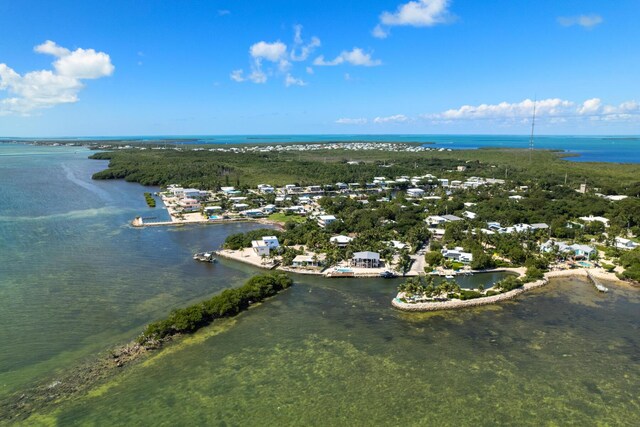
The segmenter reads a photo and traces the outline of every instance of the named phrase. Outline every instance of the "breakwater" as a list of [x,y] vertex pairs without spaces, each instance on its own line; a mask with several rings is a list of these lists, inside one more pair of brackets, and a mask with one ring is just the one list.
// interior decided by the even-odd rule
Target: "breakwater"
[[444,301],[435,301],[416,303],[401,302],[402,292],[392,300],[392,306],[403,311],[423,312],[432,311],[451,310],[467,308],[498,303],[504,301],[511,300],[530,290],[542,287],[548,284],[550,279],[562,277],[578,277],[588,279],[588,275],[604,280],[611,281],[620,281],[614,274],[594,269],[591,270],[583,269],[577,270],[564,270],[548,272],[543,279],[536,281],[527,283],[520,287],[500,294],[466,300],[461,300],[455,299]]

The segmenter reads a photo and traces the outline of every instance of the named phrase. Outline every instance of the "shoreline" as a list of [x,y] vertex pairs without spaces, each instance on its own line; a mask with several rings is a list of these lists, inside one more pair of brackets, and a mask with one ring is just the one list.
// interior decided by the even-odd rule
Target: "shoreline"
[[257,219],[247,218],[213,220],[209,219],[196,220],[180,221],[168,221],[150,222],[146,223],[140,220],[137,216],[135,219],[130,222],[130,225],[135,228],[170,226],[201,225],[216,225],[232,223],[242,223],[244,222],[261,224],[274,226],[283,231],[285,225],[278,221],[261,218]]
[[588,274],[590,274],[595,278],[615,283],[619,283],[624,282],[617,277],[614,273],[609,273],[601,269],[577,269],[575,270],[562,270],[546,272],[543,279],[527,283],[520,287],[507,292],[496,295],[465,300],[454,299],[446,301],[439,301],[416,303],[408,303],[400,301],[399,295],[393,298],[391,305],[398,310],[410,312],[422,312],[452,310],[474,307],[493,304],[514,299],[520,295],[533,289],[539,288],[547,285],[551,279],[567,277],[578,277],[588,280]]
[[125,369],[135,366],[144,361],[159,354],[166,349],[198,333],[201,329],[214,327],[221,321],[234,319],[276,297],[291,287],[287,287],[259,301],[252,302],[244,309],[235,314],[214,319],[208,324],[192,332],[176,332],[160,338],[153,337],[141,342],[136,338],[124,344],[114,346],[104,350],[67,370],[62,374],[47,378],[46,380],[4,397],[0,401],[0,425],[4,421],[16,423],[27,419],[36,411],[55,406],[61,399],[72,399],[90,393],[91,388],[121,373]]
[[[397,274],[395,278],[405,278],[419,276],[423,276],[413,271],[408,271],[403,275],[392,268],[381,267],[377,268],[368,268],[344,267],[352,271],[346,272],[335,272],[334,267],[341,268],[341,266],[332,266],[321,268],[298,268],[290,266],[284,266],[276,262],[265,263],[254,253],[252,248],[244,248],[239,250],[221,249],[213,251],[219,257],[250,265],[264,269],[273,269],[293,273],[311,275],[326,278],[379,278],[381,273],[385,271],[393,271]],[[501,267],[485,270],[470,270],[463,273],[453,271],[445,273],[457,276],[463,276],[470,274],[511,273],[520,276],[524,276],[526,268],[522,267]],[[444,274],[440,274],[435,272],[430,272],[425,274],[437,277],[444,277]]]

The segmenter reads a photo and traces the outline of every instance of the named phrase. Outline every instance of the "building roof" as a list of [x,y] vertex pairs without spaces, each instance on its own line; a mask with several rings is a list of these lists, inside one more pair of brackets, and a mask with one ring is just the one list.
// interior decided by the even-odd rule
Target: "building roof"
[[380,254],[376,252],[364,251],[360,252],[356,252],[354,253],[352,258],[355,259],[362,259],[379,260],[380,258]]

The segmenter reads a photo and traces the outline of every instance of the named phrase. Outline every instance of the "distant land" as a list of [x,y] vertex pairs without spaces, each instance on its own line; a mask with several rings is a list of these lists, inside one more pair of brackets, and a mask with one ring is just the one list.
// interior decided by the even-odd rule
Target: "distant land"
[[[224,144],[229,145],[263,144],[324,143],[357,142],[382,143],[428,144],[434,147],[456,150],[475,149],[486,147],[507,148],[529,148],[530,135],[433,135],[429,134],[413,135],[394,134],[390,135],[343,134],[339,135],[322,134],[314,135],[181,135],[86,137],[24,138],[14,138],[8,137],[0,138],[0,142],[13,142],[51,144],[67,144],[71,143],[80,145],[103,144],[173,144],[196,145]],[[560,150],[576,156],[567,159],[572,161],[589,162],[640,163],[640,136],[628,135],[570,136],[539,135],[534,138],[534,149]]]

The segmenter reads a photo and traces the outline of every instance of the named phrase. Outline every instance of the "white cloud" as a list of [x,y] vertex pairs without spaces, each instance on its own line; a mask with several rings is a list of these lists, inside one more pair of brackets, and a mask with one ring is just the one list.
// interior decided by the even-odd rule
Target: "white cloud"
[[34,47],[34,52],[52,55],[58,58],[53,64],[55,71],[49,70],[34,71],[21,75],[16,72],[4,63],[0,64],[0,90],[7,91],[10,96],[6,98],[0,99],[0,115],[18,114],[29,115],[32,111],[52,107],[59,104],[74,103],[78,101],[78,94],[84,86],[81,80],[102,78],[111,75],[115,68],[112,64],[108,54],[90,49],[79,48],[73,51],[57,45],[53,40]]
[[293,86],[305,86],[308,84],[302,80],[298,78],[294,78],[291,74],[287,74],[285,78],[285,85],[286,87]]
[[394,123],[405,123],[409,121],[410,119],[406,116],[402,114],[397,114],[399,115],[395,115],[384,117],[377,117],[373,119],[373,123],[379,124]]
[[[498,104],[482,104],[475,106],[465,105],[457,109],[452,109],[436,114],[426,115],[427,118],[433,119],[456,120],[482,119],[501,118],[517,118],[530,117],[533,113],[534,101],[527,99],[517,103],[512,103],[502,102]],[[552,99],[540,100],[535,102],[537,114],[541,116],[566,114],[574,104],[568,101],[556,98]]]
[[381,60],[372,60],[371,54],[365,52],[360,48],[355,47],[350,51],[344,51],[334,59],[330,61],[326,61],[323,55],[318,56],[314,61],[314,65],[319,66],[334,66],[346,63],[356,66],[376,66],[381,65]]
[[291,50],[290,56],[291,60],[296,61],[305,61],[313,51],[316,48],[321,46],[321,42],[319,38],[313,36],[308,44],[304,44],[304,40],[303,40],[301,35],[302,31],[302,25],[294,25],[294,44]]
[[241,69],[237,69],[239,70],[235,70],[230,73],[230,78],[235,81],[238,82],[243,82],[247,79],[244,78],[244,71]]
[[259,84],[266,83],[267,79],[266,75],[262,70],[258,68],[254,68],[251,73],[248,77],[248,79],[254,83]]
[[590,29],[602,23],[603,19],[600,15],[594,14],[589,15],[583,15],[567,17],[558,17],[557,20],[559,24],[566,27],[575,26],[577,25],[585,28]]
[[450,2],[449,0],[418,0],[405,3],[398,6],[395,12],[383,12],[380,16],[380,22],[372,31],[373,36],[379,38],[385,38],[388,36],[390,27],[399,26],[429,27],[448,22],[451,17],[448,9]]
[[583,102],[583,103],[578,109],[578,113],[581,115],[591,115],[599,112],[602,107],[600,98],[593,98]]
[[67,49],[59,46],[53,41],[48,40],[40,45],[34,47],[34,52],[52,55],[58,57],[69,55],[70,51]]
[[384,39],[388,37],[389,33],[386,29],[381,26],[383,25],[377,24],[372,31],[372,36],[380,39]]
[[335,123],[339,124],[352,125],[360,125],[365,124],[369,121],[365,118],[340,118],[335,121]]
[[219,16],[223,16],[230,15],[232,11],[224,9],[221,9],[217,11],[218,15]]
[[306,70],[307,74],[314,74],[314,69],[312,67],[308,66],[307,65]]
[[[536,117],[556,122],[569,119],[578,120],[585,118],[600,120],[621,120],[633,118],[640,118],[640,104],[634,101],[628,101],[617,105],[604,105],[600,98],[592,98],[580,103],[556,98],[535,101],[536,111]],[[455,109],[450,109],[440,113],[422,115],[423,118],[436,122],[467,121],[477,120],[516,121],[529,120],[533,114],[534,101],[527,99],[517,103],[502,102],[498,104],[465,105]]]
[[283,43],[279,41],[271,43],[261,41],[254,44],[250,47],[250,54],[253,58],[260,59],[265,59],[272,62],[278,62],[283,59],[286,54],[287,46]]

